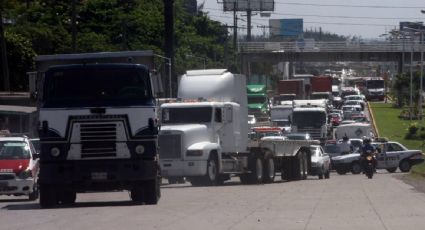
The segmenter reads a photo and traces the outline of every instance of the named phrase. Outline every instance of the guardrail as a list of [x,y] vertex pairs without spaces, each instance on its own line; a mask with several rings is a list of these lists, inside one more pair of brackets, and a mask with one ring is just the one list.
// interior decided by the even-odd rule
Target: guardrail
[[418,52],[425,51],[425,45],[417,42],[404,42],[406,43],[398,42],[315,42],[311,43],[293,42],[241,42],[238,46],[238,51],[241,53],[266,53],[303,52]]

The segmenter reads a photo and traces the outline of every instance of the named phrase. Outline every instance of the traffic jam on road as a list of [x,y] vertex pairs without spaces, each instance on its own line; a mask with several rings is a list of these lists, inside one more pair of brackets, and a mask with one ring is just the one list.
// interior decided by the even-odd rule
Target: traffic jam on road
[[[366,168],[362,158],[365,141],[371,139],[373,168],[384,169],[391,173],[398,169],[402,172],[408,172],[412,165],[422,162],[422,152],[418,150],[409,150],[400,143],[376,137],[368,107],[367,100],[385,98],[382,78],[372,78],[352,77],[347,73],[324,74],[319,76],[295,76],[291,79],[277,81],[277,90],[272,95],[265,85],[247,84],[245,76],[220,69],[188,70],[180,79],[176,98],[166,99],[155,98],[157,80],[147,66],[138,64],[137,59],[151,54],[132,51],[124,52],[37,56],[38,70],[45,75],[39,85],[44,89],[42,97],[38,97],[39,140],[3,133],[0,139],[0,195],[26,196],[31,200],[38,199],[42,208],[76,203],[77,194],[92,191],[112,191],[129,190],[132,202],[143,204],[157,204],[161,196],[161,187],[168,184],[189,182],[192,186],[209,186],[220,185],[236,177],[243,184],[258,184],[275,182],[277,174],[285,181],[301,180],[311,176],[321,179],[329,179],[333,169],[339,174],[359,174]],[[100,59],[118,62],[114,64],[91,64],[86,61]],[[363,88],[351,82],[357,80]]]

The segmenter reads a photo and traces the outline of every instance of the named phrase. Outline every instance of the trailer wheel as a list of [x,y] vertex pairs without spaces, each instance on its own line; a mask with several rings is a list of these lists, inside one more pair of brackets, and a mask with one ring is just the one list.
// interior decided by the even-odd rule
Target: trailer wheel
[[41,207],[44,208],[48,208],[58,204],[57,195],[57,191],[53,186],[42,184],[41,183],[39,188],[40,196],[39,202]]
[[291,160],[287,157],[282,160],[281,173],[281,179],[286,181],[290,181],[292,177],[291,171],[292,173],[291,164],[290,165]]
[[264,183],[271,183],[274,181],[275,175],[275,165],[273,155],[269,153],[270,154],[266,154],[264,164],[264,180],[263,178]]

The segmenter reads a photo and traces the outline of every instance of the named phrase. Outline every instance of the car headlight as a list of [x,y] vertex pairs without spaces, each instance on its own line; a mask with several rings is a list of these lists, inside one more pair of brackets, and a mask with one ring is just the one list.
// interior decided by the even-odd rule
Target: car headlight
[[135,148],[135,152],[138,154],[143,154],[145,151],[145,149],[143,145],[137,145]]
[[58,157],[60,154],[60,149],[58,147],[55,147],[51,148],[50,152],[53,157]]
[[189,156],[201,156],[203,155],[203,151],[201,150],[187,150],[186,155]]

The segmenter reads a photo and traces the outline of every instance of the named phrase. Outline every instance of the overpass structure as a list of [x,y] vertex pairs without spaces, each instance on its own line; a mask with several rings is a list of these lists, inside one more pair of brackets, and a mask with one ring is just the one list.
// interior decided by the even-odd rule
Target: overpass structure
[[421,44],[417,41],[397,41],[393,42],[385,41],[363,42],[317,42],[307,43],[296,41],[294,42],[243,42],[239,43],[238,50],[241,58],[242,70],[245,75],[250,76],[250,64],[254,62],[269,62],[273,63],[286,62],[393,62],[397,63],[398,68],[398,72],[402,72],[402,67],[404,63],[410,63],[412,53],[414,62],[421,61],[421,52],[425,52],[425,44]]

